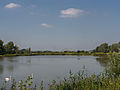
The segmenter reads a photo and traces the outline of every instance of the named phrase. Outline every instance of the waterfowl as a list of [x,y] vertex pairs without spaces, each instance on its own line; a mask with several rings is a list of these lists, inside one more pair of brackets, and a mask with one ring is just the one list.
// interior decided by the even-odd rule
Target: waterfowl
[[6,78],[5,77],[5,82],[11,81],[11,76]]

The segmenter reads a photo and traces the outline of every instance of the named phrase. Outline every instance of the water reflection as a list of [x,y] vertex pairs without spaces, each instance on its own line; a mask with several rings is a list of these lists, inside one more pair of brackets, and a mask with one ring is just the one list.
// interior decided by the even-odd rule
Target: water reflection
[[17,65],[16,65],[18,62],[18,57],[1,57],[0,60],[0,75],[4,75],[6,73],[12,73],[13,72],[16,67],[17,69]]
[[10,76],[12,74],[13,77],[18,80],[23,80],[26,76],[32,74],[30,73],[34,73],[36,75],[35,78],[36,81],[41,80],[47,80],[45,81],[53,80],[57,80],[58,78],[58,77],[62,79],[63,78],[68,75],[68,74],[70,70],[74,73],[76,73],[80,70],[84,68],[82,67],[85,66],[89,72],[93,73],[93,72],[97,73],[102,72],[104,68],[103,68],[106,64],[107,63],[105,58],[97,58],[93,56],[21,56],[17,57],[8,57],[0,58],[0,76],[4,77],[2,78]]
[[9,65],[6,67],[9,72],[13,72],[14,68],[14,65]]
[[110,60],[110,58],[106,57],[102,57],[104,56],[96,58],[96,62],[97,60],[99,62],[101,66],[106,67],[106,66]]
[[3,57],[0,57],[0,62],[3,62],[4,58],[3,60]]
[[3,57],[0,57],[0,77],[3,72],[4,70],[4,68],[2,64],[3,60],[4,61]]
[[27,57],[26,58],[26,62],[29,64],[31,64],[31,57],[29,56]]
[[80,56],[79,57],[78,55],[77,60],[80,60]]
[[3,65],[0,65],[0,76],[2,74],[4,70]]
[[6,60],[12,63],[14,62],[18,62],[18,58],[16,57],[7,57]]

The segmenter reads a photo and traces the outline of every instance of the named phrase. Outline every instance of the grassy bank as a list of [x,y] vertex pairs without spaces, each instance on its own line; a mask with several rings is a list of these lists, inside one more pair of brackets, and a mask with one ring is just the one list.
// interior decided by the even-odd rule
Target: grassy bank
[[[71,72],[69,73],[69,77],[64,79],[65,80],[62,80],[58,82],[57,83],[54,79],[50,84],[48,90],[120,90],[120,56],[118,55],[115,55],[111,56],[107,56],[110,58],[110,62],[109,63],[105,70],[105,72],[101,73],[100,73],[97,75],[94,74],[90,75],[89,75],[83,70],[79,72],[77,73],[79,74],[74,74]],[[41,84],[37,86],[37,85],[34,84],[34,82],[32,82],[32,79],[35,79],[30,76],[29,75],[27,79],[22,81],[22,80],[18,82],[15,82],[15,80],[13,80],[11,85],[10,88],[12,90],[44,90],[45,86],[44,88],[44,83],[45,82],[41,81]],[[1,90],[6,90],[5,83],[3,87],[1,87]]]
[[117,54],[119,55],[120,53],[103,53],[99,52],[98,54],[98,52],[92,53],[90,52],[84,53],[70,52],[43,52],[39,53],[31,53],[17,54],[8,54],[0,55],[0,57],[6,57],[19,56],[29,56],[42,55],[79,55],[77,56],[85,55],[83,56],[87,55],[88,57],[88,55],[95,56],[105,56]]
[[3,54],[5,55],[0,55],[0,57],[8,57],[21,56],[32,56],[32,54]]
[[83,53],[69,52],[42,52],[40,53],[31,53],[17,54],[8,54],[0,55],[0,57],[7,57],[20,56],[30,56],[43,55],[93,55],[89,53]]

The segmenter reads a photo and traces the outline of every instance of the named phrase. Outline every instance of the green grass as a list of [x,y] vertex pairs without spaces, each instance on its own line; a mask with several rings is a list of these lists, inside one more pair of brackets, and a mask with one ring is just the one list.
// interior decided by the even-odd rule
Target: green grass
[[0,57],[7,57],[20,56],[29,56],[42,55],[81,55],[79,56],[84,55],[85,57],[85,55],[89,56],[87,55],[94,56],[105,56],[112,55],[116,54],[114,55],[119,54],[120,56],[120,53],[114,53],[116,52],[110,53],[96,52],[79,52],[81,53],[75,52],[42,52],[36,53],[37,52],[33,53],[29,53],[17,54],[8,54],[0,55]]

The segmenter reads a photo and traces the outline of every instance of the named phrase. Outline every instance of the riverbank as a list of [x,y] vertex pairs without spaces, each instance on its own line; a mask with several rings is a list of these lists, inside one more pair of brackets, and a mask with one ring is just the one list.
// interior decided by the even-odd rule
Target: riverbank
[[117,54],[115,55],[120,55],[120,53],[103,53],[99,52],[98,54],[98,52],[96,53],[86,52],[88,53],[84,53],[70,52],[42,52],[40,53],[31,53],[17,54],[8,54],[0,55],[0,57],[7,57],[20,56],[30,56],[43,55],[72,55],[83,56],[81,55],[86,56],[103,56],[112,55]]

